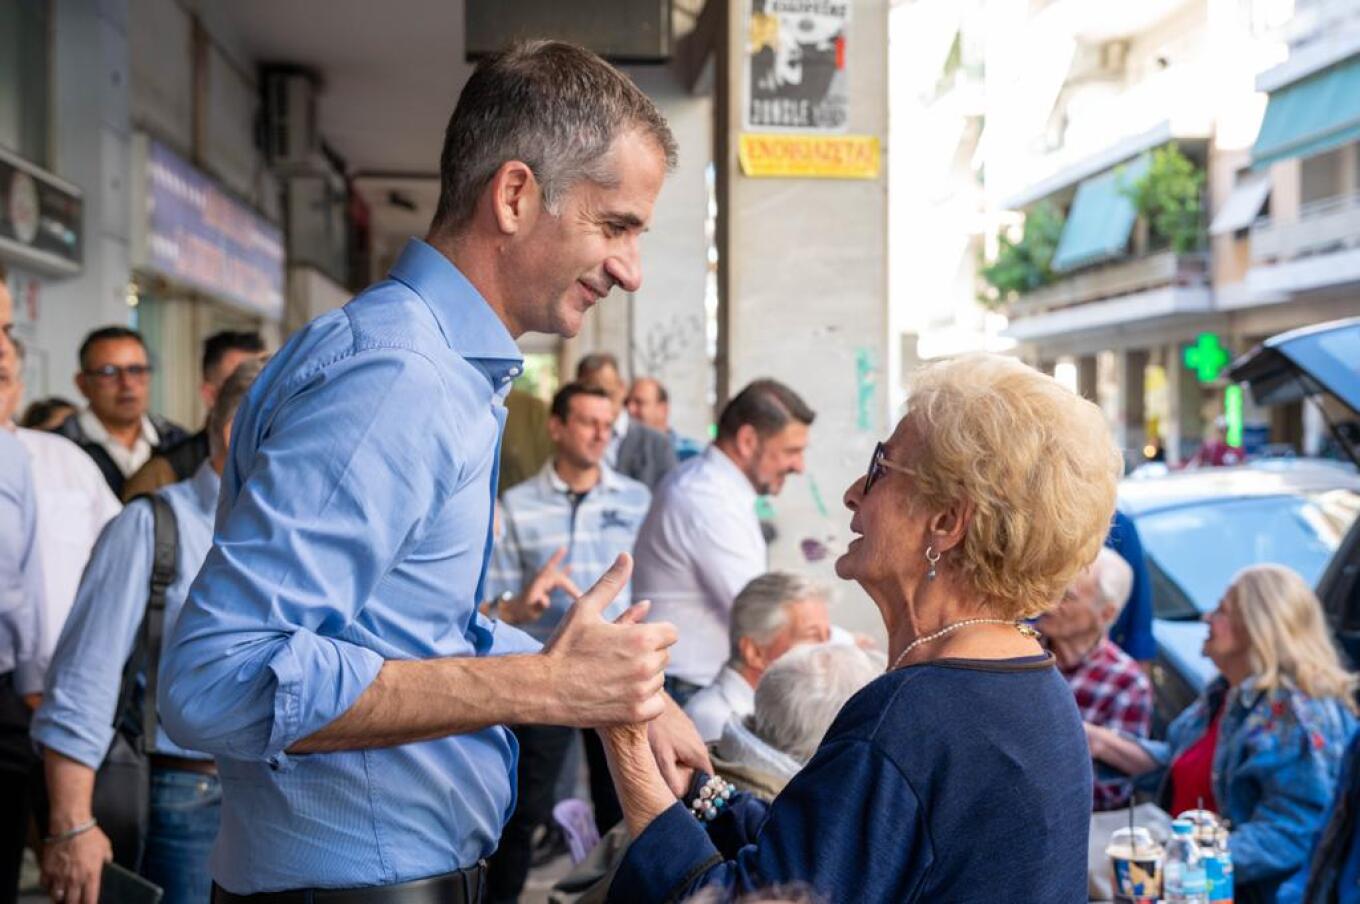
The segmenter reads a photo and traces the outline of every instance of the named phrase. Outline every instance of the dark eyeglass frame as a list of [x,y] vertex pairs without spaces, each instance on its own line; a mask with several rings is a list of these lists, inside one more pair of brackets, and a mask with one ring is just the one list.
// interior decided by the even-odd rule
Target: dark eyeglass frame
[[905,474],[911,473],[909,469],[888,459],[886,455],[886,444],[881,441],[876,444],[871,457],[864,480],[863,493],[867,494],[881,477],[888,471],[894,471]]
[[114,382],[125,376],[132,381],[141,381],[150,378],[155,369],[150,363],[122,366],[109,364],[98,368],[82,370],[84,375],[93,379],[109,382]]

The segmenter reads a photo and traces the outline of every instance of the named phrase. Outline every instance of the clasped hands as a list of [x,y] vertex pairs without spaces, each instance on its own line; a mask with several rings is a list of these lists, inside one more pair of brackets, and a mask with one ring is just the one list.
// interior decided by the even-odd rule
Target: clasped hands
[[[632,558],[624,553],[587,592],[580,594],[542,650],[552,669],[554,690],[564,717],[560,724],[600,729],[609,737],[641,743],[645,737],[667,786],[679,797],[687,789],[694,769],[712,772],[707,750],[692,722],[663,690],[664,671],[669,661],[668,649],[677,639],[676,627],[666,623],[643,623],[651,605],[647,601],[637,602],[611,623],[603,619],[603,612],[628,583],[632,570]],[[561,560],[556,555],[548,564],[555,571]]]

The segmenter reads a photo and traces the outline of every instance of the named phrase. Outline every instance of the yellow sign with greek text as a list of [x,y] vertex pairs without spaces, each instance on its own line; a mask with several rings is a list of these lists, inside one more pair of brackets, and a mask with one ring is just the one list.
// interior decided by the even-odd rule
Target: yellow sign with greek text
[[747,177],[793,178],[877,179],[880,169],[880,144],[877,137],[857,135],[831,136],[746,133],[739,137],[739,155],[742,171]]

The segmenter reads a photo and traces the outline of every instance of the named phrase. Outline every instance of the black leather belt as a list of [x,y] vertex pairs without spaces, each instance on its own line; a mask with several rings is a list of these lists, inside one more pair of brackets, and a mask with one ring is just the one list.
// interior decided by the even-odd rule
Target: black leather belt
[[309,889],[241,895],[232,894],[214,884],[212,904],[479,904],[482,900],[486,866],[483,860],[476,865],[456,872],[395,885],[342,889]]

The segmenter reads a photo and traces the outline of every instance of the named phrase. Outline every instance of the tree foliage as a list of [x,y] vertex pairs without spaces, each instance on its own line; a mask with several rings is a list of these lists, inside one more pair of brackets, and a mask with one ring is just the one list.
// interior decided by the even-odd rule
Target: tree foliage
[[980,275],[989,288],[979,298],[986,307],[997,308],[1007,305],[1017,297],[1051,283],[1054,279],[1051,263],[1062,232],[1063,218],[1054,206],[1045,202],[1027,213],[1021,235],[1016,240],[1004,233],[998,238],[998,252],[995,260],[981,268]]

